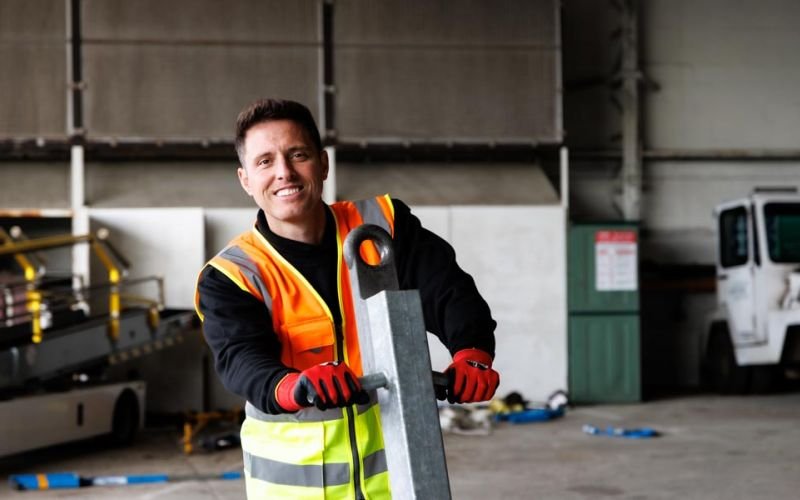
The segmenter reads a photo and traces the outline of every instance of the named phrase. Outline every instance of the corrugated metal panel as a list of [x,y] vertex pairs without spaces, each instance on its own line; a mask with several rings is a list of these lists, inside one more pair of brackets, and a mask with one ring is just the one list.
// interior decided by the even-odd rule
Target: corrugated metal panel
[[87,45],[84,50],[85,72],[87,82],[86,103],[87,128],[90,136],[187,137],[232,137],[236,116],[242,108],[254,99],[267,96],[279,96],[306,102],[313,111],[318,98],[319,49],[310,47],[263,47],[122,45],[118,46]]
[[[364,199],[389,189],[391,195],[411,205],[457,205],[470,204],[493,205],[548,205],[559,204],[558,196],[540,166],[535,164],[499,163],[403,163],[350,164],[338,162],[337,167],[337,192],[341,199]],[[420,184],[419,179],[426,179]]]
[[595,403],[636,402],[641,400],[640,338],[638,315],[571,315],[569,322],[569,391],[571,401],[578,403]]
[[240,0],[230,1],[208,0],[83,0],[84,37],[90,40],[130,40],[151,41],[155,40],[239,43],[307,43],[320,41],[319,22],[319,0]]
[[62,137],[66,135],[66,86],[64,1],[38,0],[5,0],[0,3],[0,59],[3,68],[0,72],[0,136],[9,137],[41,136]]
[[43,41],[54,42],[64,43],[66,26],[65,20],[65,2],[56,0],[3,0],[0,4],[0,40],[31,41],[39,42]]
[[396,44],[468,44],[472,46],[507,44],[543,44],[552,47],[558,21],[554,2],[550,0],[505,0],[501,3],[485,0],[390,0],[371,1],[355,0],[336,0],[336,42],[343,44],[381,44],[390,41]]
[[258,98],[271,96],[303,101],[319,119],[321,50],[320,0],[306,0],[294,2],[250,0],[231,2],[179,0],[167,2],[152,0],[130,2],[119,0],[86,0],[83,5],[86,96],[86,125],[89,136],[188,137],[231,138],[236,115],[248,103]]
[[4,162],[0,167],[0,208],[65,208],[70,207],[69,176],[69,164],[52,162],[43,163],[39,162]]
[[336,128],[341,139],[350,141],[398,139],[557,142],[561,141],[560,74],[560,49],[557,8],[553,0],[506,2],[501,10],[497,3],[486,0],[454,3],[443,0],[362,2],[343,0],[335,3],[335,34]]
[[25,43],[11,42],[0,44],[0,59],[4,68],[0,74],[0,137],[28,137],[32,136],[59,137],[66,137],[66,73],[64,44],[52,42],[31,44]]
[[141,161],[141,162],[100,163],[90,162],[86,164],[86,194],[89,204],[94,207],[163,207],[186,206],[221,207],[249,207],[254,218],[256,209],[252,200],[241,188],[236,172],[237,162],[193,162],[189,164],[170,162]]

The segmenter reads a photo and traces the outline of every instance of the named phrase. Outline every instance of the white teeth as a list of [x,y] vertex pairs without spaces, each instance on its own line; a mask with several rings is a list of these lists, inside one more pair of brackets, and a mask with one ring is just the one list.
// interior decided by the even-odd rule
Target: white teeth
[[290,187],[292,188],[287,188],[281,189],[276,192],[276,196],[283,197],[292,195],[300,191],[300,187]]

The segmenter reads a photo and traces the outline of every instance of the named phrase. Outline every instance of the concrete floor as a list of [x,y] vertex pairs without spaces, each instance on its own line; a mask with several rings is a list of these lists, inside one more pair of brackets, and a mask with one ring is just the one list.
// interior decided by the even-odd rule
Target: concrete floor
[[[635,405],[605,405],[570,409],[563,418],[551,422],[496,426],[490,436],[445,435],[453,499],[579,499],[612,497],[628,499],[796,499],[800,491],[800,392],[765,396],[723,397],[704,395],[666,399]],[[178,432],[172,429],[146,430],[132,448],[108,450],[91,442],[0,460],[0,481],[12,473],[55,472],[74,471],[84,476],[118,474],[161,473],[180,475],[213,474],[242,468],[238,449],[183,456],[180,450]],[[42,492],[18,492],[0,484],[0,498],[209,499],[244,498],[243,481],[185,481],[156,485],[101,487]],[[662,437],[638,440],[586,435],[580,430],[584,424],[626,427],[650,426],[663,433]]]

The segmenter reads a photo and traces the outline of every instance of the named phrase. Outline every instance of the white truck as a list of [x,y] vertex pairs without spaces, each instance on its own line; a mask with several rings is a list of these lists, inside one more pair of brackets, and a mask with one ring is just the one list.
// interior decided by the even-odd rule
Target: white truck
[[126,445],[131,443],[144,421],[145,383],[141,381],[105,384],[49,393],[17,397],[0,402],[0,457],[6,456],[78,440],[107,435],[111,444]]
[[716,265],[718,307],[710,323],[705,345],[704,370],[712,389],[722,393],[758,392],[769,388],[785,370],[800,361],[800,196],[795,189],[758,189],[748,197],[724,203],[714,209],[718,241]]

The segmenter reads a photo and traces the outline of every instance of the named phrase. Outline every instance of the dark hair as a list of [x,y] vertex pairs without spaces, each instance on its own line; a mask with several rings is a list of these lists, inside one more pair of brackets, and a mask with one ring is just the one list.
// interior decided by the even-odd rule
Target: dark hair
[[235,139],[235,148],[243,167],[244,144],[246,135],[249,129],[262,122],[278,120],[290,120],[301,126],[308,134],[318,151],[322,151],[322,143],[318,128],[310,111],[307,107],[296,101],[276,99],[261,99],[254,102],[241,111],[237,117]]

